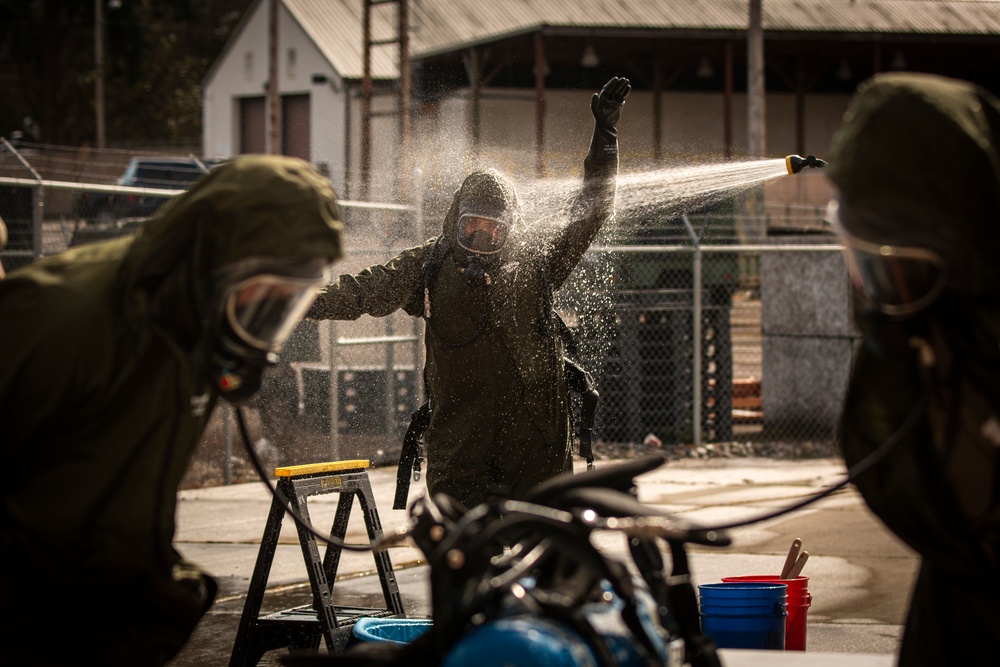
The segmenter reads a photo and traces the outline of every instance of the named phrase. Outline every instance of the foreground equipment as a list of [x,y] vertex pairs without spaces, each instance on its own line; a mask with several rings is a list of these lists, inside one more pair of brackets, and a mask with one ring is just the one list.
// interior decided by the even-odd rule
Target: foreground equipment
[[[576,475],[564,474],[540,485],[524,501],[498,497],[467,511],[443,494],[419,498],[410,507],[411,525],[384,540],[379,548],[411,538],[426,555],[430,568],[432,616],[430,629],[408,643],[363,642],[339,654],[288,655],[281,663],[293,666],[322,664],[380,667],[390,665],[477,665],[532,664],[520,658],[529,653],[540,656],[538,664],[605,667],[625,665],[715,667],[720,665],[713,641],[701,632],[697,601],[688,566],[686,545],[726,546],[730,541],[724,534],[684,524],[641,504],[635,496],[635,477],[663,465],[665,458],[655,455]],[[636,576],[625,563],[602,554],[591,542],[595,532],[620,532],[627,538]],[[667,571],[660,548],[661,541],[670,551],[673,566]]]

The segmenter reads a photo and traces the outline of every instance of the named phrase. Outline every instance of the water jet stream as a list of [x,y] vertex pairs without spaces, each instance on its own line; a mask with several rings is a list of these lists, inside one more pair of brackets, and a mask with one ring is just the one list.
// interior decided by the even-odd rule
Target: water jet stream
[[[640,172],[626,172],[619,175],[616,207],[618,221],[636,218],[631,214],[655,210],[658,216],[673,215],[708,206],[726,197],[737,195],[766,182],[789,174],[785,158],[671,167]],[[580,183],[578,178],[522,180],[516,184],[528,224],[546,226],[565,223]]]

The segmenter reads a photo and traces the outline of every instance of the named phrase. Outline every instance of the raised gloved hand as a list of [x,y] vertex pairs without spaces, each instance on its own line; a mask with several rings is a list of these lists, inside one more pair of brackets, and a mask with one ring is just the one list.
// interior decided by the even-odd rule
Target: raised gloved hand
[[595,128],[588,159],[593,161],[608,162],[617,160],[618,151],[617,134],[617,126],[625,100],[631,89],[629,80],[622,77],[613,77],[602,89],[600,93],[595,93],[591,100],[591,109],[595,119]]

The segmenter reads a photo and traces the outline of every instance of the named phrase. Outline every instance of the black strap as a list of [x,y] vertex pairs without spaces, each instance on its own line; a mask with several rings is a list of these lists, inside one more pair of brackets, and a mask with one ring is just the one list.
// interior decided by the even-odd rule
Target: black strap
[[581,395],[581,403],[579,433],[580,440],[579,455],[587,461],[588,470],[594,468],[594,456],[592,448],[592,437],[597,405],[599,401],[599,394],[596,388],[596,383],[590,373],[585,370],[570,358],[564,358],[564,365],[565,372],[568,389]]
[[685,645],[685,662],[694,667],[721,667],[721,661],[717,653],[714,641],[710,636],[702,632],[697,596],[692,581],[685,544],[676,540],[668,540],[673,563],[672,570],[666,581],[667,585],[667,605],[681,629]]
[[410,481],[414,474],[419,476],[423,457],[421,449],[421,440],[429,425],[429,401],[425,403],[412,413],[410,423],[405,434],[399,462],[397,469],[396,488],[393,504],[393,510],[405,509],[409,491]]
[[445,258],[451,250],[451,246],[446,236],[440,234],[429,252],[422,266],[421,277],[421,292],[418,297],[424,305],[423,314],[426,324],[426,330],[431,334],[432,338],[444,347],[454,349],[466,347],[476,341],[484,332],[489,321],[489,313],[491,306],[488,301],[490,292],[486,291],[487,303],[484,309],[483,316],[476,329],[468,338],[458,341],[449,341],[440,336],[435,328],[432,318],[431,290],[436,281]]

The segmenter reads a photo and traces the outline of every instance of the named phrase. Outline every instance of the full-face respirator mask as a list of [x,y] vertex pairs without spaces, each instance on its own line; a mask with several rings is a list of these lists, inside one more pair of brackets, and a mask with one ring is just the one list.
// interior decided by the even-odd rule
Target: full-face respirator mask
[[473,287],[478,287],[490,283],[490,277],[487,271],[502,250],[509,234],[509,226],[506,222],[493,218],[466,213],[459,218],[456,243],[467,253],[468,264],[463,271],[469,285]]
[[873,310],[897,318],[909,317],[923,310],[936,300],[945,288],[947,274],[945,263],[939,255],[929,248],[899,244],[880,243],[862,238],[848,229],[851,219],[862,214],[845,206],[844,202],[837,198],[828,203],[826,216],[843,246],[848,272],[853,284],[867,306]]
[[247,400],[260,388],[264,370],[278,361],[277,354],[307,311],[324,283],[325,262],[319,258],[282,265],[271,260],[264,262],[252,260],[227,269],[220,282],[226,286],[222,292],[217,314],[219,325],[211,361],[211,380],[224,399],[235,404]]

